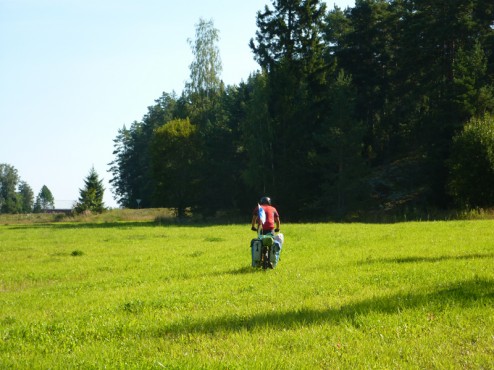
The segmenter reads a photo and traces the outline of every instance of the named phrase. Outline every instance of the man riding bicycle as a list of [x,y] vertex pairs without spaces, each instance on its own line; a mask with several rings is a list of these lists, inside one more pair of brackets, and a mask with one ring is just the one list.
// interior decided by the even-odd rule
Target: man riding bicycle
[[271,206],[271,199],[268,197],[262,197],[259,204],[253,211],[252,224],[251,229],[254,231],[258,231],[258,227],[261,227],[261,234],[264,235],[275,232],[279,232],[280,226],[280,220],[278,212],[275,207]]

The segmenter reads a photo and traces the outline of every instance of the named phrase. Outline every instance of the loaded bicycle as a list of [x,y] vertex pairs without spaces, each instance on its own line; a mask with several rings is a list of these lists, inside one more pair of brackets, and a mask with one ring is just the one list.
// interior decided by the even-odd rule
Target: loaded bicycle
[[283,242],[283,234],[279,233],[280,224],[280,220],[278,212],[271,204],[271,199],[268,197],[262,197],[256,208],[253,211],[253,215],[251,225],[251,229],[257,232],[257,238],[251,241],[252,259],[252,267],[261,267],[264,269],[273,268],[277,265]]
[[251,240],[251,245],[252,263],[252,267],[260,267],[264,270],[268,269],[272,269],[276,267],[279,261],[281,251],[284,238],[283,234],[278,232],[279,233],[268,233],[264,235],[259,233],[257,238]]

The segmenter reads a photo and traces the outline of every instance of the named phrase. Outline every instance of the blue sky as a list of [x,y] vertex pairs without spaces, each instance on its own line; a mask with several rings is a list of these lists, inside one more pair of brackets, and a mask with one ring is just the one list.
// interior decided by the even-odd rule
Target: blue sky
[[[187,39],[194,39],[195,26],[200,18],[213,21],[220,34],[219,45],[223,67],[222,79],[227,85],[238,84],[258,68],[247,44],[256,32],[256,12],[271,4],[271,0],[199,0],[179,1],[157,0],[0,0],[0,162],[12,165],[17,169],[22,181],[26,181],[37,195],[44,184],[49,187],[56,201],[56,207],[70,208],[77,199],[85,177],[93,165],[105,184],[105,205],[117,207],[108,181],[111,177],[108,164],[113,160],[113,141],[119,128],[141,120],[147,110],[163,92],[181,92],[189,76],[189,66],[193,58]],[[354,1],[341,0],[328,3],[329,8],[354,6]]]

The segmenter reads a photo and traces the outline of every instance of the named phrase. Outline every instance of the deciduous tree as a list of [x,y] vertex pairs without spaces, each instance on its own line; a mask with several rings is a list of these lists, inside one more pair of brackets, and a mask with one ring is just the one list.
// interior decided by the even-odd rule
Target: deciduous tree
[[21,201],[21,212],[24,213],[29,213],[33,211],[34,195],[34,193],[31,187],[25,181],[21,181],[19,185],[19,194]]
[[186,90],[189,95],[202,98],[207,97],[218,92],[222,86],[221,78],[222,64],[219,49],[217,45],[219,38],[219,30],[215,28],[213,20],[207,21],[201,18],[196,26],[195,36],[194,40],[189,39],[188,41],[192,49],[194,59],[190,66],[190,80],[186,85]]
[[20,212],[20,208],[19,199],[16,191],[18,184],[20,180],[17,169],[9,164],[0,163],[0,213],[15,213]]
[[186,208],[195,206],[198,197],[197,190],[198,169],[197,168],[199,158],[197,128],[187,119],[179,119],[170,121],[155,131],[152,143],[152,161],[153,175],[157,183],[154,196],[156,204],[162,207],[176,208],[177,216],[182,219],[185,216]]
[[34,212],[39,213],[54,208],[54,197],[51,192],[49,188],[45,185],[43,185],[39,193],[36,198],[36,200],[34,206]]
[[494,182],[494,116],[490,115],[486,115],[482,118],[473,118],[464,128],[461,132],[454,137],[452,156],[449,162],[450,173],[449,182],[449,192],[461,207],[471,208],[482,207],[490,207],[494,206],[494,188],[492,185]]

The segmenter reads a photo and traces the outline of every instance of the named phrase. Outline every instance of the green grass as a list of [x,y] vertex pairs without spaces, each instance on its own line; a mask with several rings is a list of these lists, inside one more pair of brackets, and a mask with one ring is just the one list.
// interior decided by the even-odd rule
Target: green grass
[[286,241],[276,270],[261,271],[250,267],[249,241],[255,234],[249,231],[249,225],[209,226],[160,226],[147,222],[17,224],[0,226],[0,368],[30,369],[105,368],[174,369],[195,368],[228,369],[384,369],[494,369],[494,221],[451,221],[379,225],[361,224],[283,224]]

